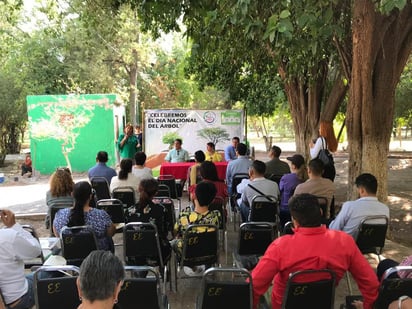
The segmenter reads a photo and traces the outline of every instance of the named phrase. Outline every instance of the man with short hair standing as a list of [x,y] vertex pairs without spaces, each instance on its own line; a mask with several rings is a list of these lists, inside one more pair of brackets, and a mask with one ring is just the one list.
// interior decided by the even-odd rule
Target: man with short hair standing
[[100,151],[97,153],[96,160],[96,164],[94,167],[90,168],[88,172],[88,177],[90,181],[93,177],[104,177],[107,181],[110,186],[110,184],[112,177],[117,176],[117,175],[116,171],[112,168],[108,167],[106,164],[108,161],[108,153],[105,151]]
[[185,162],[189,161],[189,155],[187,151],[182,148],[182,140],[178,138],[174,140],[174,148],[169,151],[165,158],[165,161],[167,161],[171,163]]
[[330,224],[329,228],[343,231],[351,235],[355,240],[358,232],[358,228],[362,220],[368,216],[385,215],[389,220],[389,208],[384,204],[378,201],[376,196],[378,184],[376,178],[371,174],[365,173],[360,175],[356,178],[355,182],[360,198],[355,201],[348,201],[344,203],[338,215]]
[[327,268],[335,272],[337,286],[346,271],[350,271],[358,286],[364,300],[364,309],[371,309],[378,295],[379,282],[374,271],[360,251],[352,238],[344,232],[327,229],[325,225],[321,225],[321,214],[318,200],[315,196],[308,194],[302,194],[293,197],[288,201],[294,227],[294,234],[281,236],[271,243],[255,268],[252,273],[254,308],[258,305],[260,296],[264,294],[273,281],[272,298],[272,307],[276,309],[281,308],[282,300],[290,273],[298,271],[311,269],[318,270]]
[[7,308],[24,309],[34,307],[33,278],[29,275],[25,278],[24,265],[24,259],[33,259],[40,255],[41,251],[41,247],[37,239],[32,236],[29,232],[25,231],[21,225],[16,223],[14,213],[9,210],[4,209],[0,211],[0,219],[6,228],[0,229],[0,289]]
[[236,149],[240,141],[239,137],[233,137],[232,140],[232,144],[226,147],[224,153],[225,161],[229,161],[234,160],[237,158]]
[[290,168],[288,163],[280,160],[281,150],[281,148],[275,145],[274,145],[269,152],[268,157],[269,155],[270,160],[264,164],[266,164],[266,170],[265,175],[266,177],[270,177],[271,175],[275,175],[282,176],[285,174],[290,173]]

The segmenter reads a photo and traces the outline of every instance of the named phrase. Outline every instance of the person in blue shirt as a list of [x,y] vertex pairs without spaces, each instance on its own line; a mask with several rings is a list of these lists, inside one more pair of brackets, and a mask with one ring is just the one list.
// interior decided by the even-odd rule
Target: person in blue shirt
[[189,161],[189,155],[187,151],[182,148],[182,140],[180,139],[175,139],[174,144],[174,149],[171,149],[168,153],[165,158],[165,161],[172,163],[185,162]]
[[112,177],[117,176],[117,175],[116,171],[112,168],[107,166],[106,164],[108,160],[108,153],[105,151],[100,151],[97,153],[96,160],[96,164],[94,167],[90,168],[88,172],[88,177],[90,181],[93,177],[103,177],[107,180],[108,184],[110,184]]
[[224,153],[225,161],[229,161],[234,160],[237,158],[236,149],[237,145],[241,142],[240,141],[239,137],[233,137],[232,140],[232,144],[226,147]]

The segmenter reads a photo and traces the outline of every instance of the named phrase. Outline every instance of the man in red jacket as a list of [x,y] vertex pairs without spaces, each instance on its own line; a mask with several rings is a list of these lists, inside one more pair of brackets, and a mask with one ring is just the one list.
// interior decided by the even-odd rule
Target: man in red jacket
[[317,269],[322,269],[326,268],[332,270],[336,273],[336,279],[337,285],[346,271],[350,271],[364,297],[364,309],[372,308],[373,304],[377,297],[379,284],[376,274],[358,248],[352,237],[344,232],[327,229],[325,225],[321,225],[321,212],[317,198],[309,193],[293,196],[289,201],[289,207],[294,225],[294,234],[279,237],[270,245],[252,273],[254,308],[256,308],[261,295],[265,293],[273,280],[272,299],[272,308],[281,308],[282,301],[289,274],[300,270]]

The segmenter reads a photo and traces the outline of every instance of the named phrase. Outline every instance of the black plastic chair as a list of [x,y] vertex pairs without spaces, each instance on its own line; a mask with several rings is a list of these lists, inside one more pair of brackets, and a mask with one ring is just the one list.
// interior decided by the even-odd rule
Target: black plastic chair
[[167,185],[163,184],[159,184],[158,187],[158,189],[155,195],[155,197],[166,197],[171,198],[171,194],[170,189]]
[[200,294],[197,299],[196,309],[223,308],[251,309],[253,305],[252,289],[252,278],[250,274],[246,269],[238,268],[209,268],[203,275]]
[[237,226],[236,219],[236,215],[238,211],[237,199],[240,198],[240,194],[237,193],[237,185],[240,184],[243,179],[249,179],[249,175],[246,173],[235,173],[232,178],[231,193],[229,199],[231,214],[232,220],[234,223],[234,231],[236,231]]
[[180,213],[181,209],[181,204],[182,190],[180,182],[179,185],[173,175],[159,175],[158,179],[159,184],[165,185],[169,188],[170,196],[172,199],[176,199],[178,201],[179,211]]
[[268,177],[266,177],[270,180],[276,182],[279,186],[280,181],[283,176],[284,175],[280,175],[272,174]]
[[124,208],[128,208],[136,204],[135,197],[135,189],[132,187],[128,186],[124,186],[122,187],[118,187],[112,190],[112,198],[122,201],[123,205]]
[[[24,260],[24,264],[26,269],[29,269],[34,266],[40,266],[44,264],[45,260],[45,258],[43,254],[43,250],[41,250],[40,254],[36,259]],[[39,238],[36,231],[32,225],[25,224],[21,227],[26,231],[28,232],[35,238],[39,241],[40,244]]]
[[[181,269],[185,266],[193,268],[193,267],[203,265],[210,267],[218,264],[219,253],[218,242],[219,242],[218,235],[218,226],[207,224],[194,224],[189,226],[183,235],[183,250],[180,259],[175,255],[175,272],[176,292],[177,290],[177,278],[185,278],[187,277],[181,274]],[[201,274],[196,276],[190,276],[189,278],[197,277],[200,278]]]
[[101,209],[105,211],[110,215],[111,221],[115,224],[124,223],[125,221],[123,202],[117,199],[102,199],[97,202],[96,207],[97,209]]
[[[127,223],[123,230],[123,255],[126,265],[159,267],[165,288],[167,275],[170,274],[169,259],[165,260],[163,258],[159,235],[155,224],[151,223],[135,222]],[[172,284],[170,280],[170,289]]]
[[320,270],[304,270],[295,272],[289,275],[289,277],[282,303],[282,309],[308,308],[325,309],[334,309],[335,286],[336,276],[332,270],[326,269],[322,269]]
[[[359,249],[363,254],[367,254],[371,253],[377,255],[379,261],[381,260],[380,256],[383,250],[386,238],[386,234],[388,226],[388,218],[382,214],[378,216],[368,216],[363,219],[359,224],[358,231],[356,237],[356,243]],[[349,273],[347,271],[346,278],[349,292],[352,296],[352,289],[351,282],[349,277]]]
[[96,202],[102,199],[110,199],[111,197],[110,193],[109,184],[106,179],[107,178],[101,177],[92,177],[90,180],[91,185],[94,190]]
[[[169,308],[168,300],[166,295],[161,292],[159,281],[159,275],[152,267],[144,266],[125,266],[126,277],[119,293],[117,308],[126,309],[134,309],[138,307],[148,309],[164,309]],[[147,277],[143,278],[134,278],[133,275],[137,273],[147,273]]]
[[242,224],[241,225],[239,231],[238,242],[236,250],[233,254],[234,265],[241,268],[243,267],[249,270],[253,269],[256,265],[258,261],[258,257],[262,256],[265,252],[267,248],[272,242],[275,238],[275,232],[274,234],[273,224],[269,222],[247,222]]
[[67,226],[62,229],[60,233],[60,237],[62,249],[62,255],[66,260],[68,265],[72,265],[79,266],[82,262],[90,253],[98,248],[97,244],[97,240],[94,231],[88,226],[81,226],[67,227]]
[[222,240],[222,244],[225,251],[225,256],[226,262],[227,264],[227,251],[228,253],[227,243],[226,214],[226,206],[225,199],[219,196],[216,196],[214,200],[210,203],[208,207],[209,211],[215,211],[213,210],[219,211],[221,220],[220,219],[219,225],[219,229],[222,233],[223,234],[221,238]]
[[55,236],[53,232],[53,224],[55,216],[58,211],[62,209],[67,208],[73,207],[73,204],[71,203],[56,201],[57,202],[53,202],[50,206],[50,236],[53,237]]
[[275,228],[279,223],[279,205],[277,196],[273,196],[255,195],[252,200],[252,204],[250,208],[249,221],[256,222],[271,222]]
[[174,226],[176,222],[176,214],[173,200],[168,196],[156,196],[152,199],[154,203],[159,203],[161,204],[165,207],[166,211],[166,219],[167,231],[168,231],[173,234],[174,228]]
[[[387,309],[389,305],[392,301],[397,300],[401,296],[406,295],[412,298],[412,266],[396,266],[398,267],[393,267],[386,270],[382,277],[380,286],[379,291],[378,297],[375,303],[375,309]],[[399,273],[397,272],[403,272],[402,277],[404,278],[395,278],[391,275]]]
[[[77,308],[81,302],[78,293],[76,283],[79,273],[79,269],[77,266],[43,266],[37,269],[33,276],[34,284],[34,292],[36,308],[39,309],[52,309],[56,308],[63,309],[70,309]],[[43,274],[49,272],[54,274],[51,276],[44,276]],[[56,274],[62,275],[57,277]]]

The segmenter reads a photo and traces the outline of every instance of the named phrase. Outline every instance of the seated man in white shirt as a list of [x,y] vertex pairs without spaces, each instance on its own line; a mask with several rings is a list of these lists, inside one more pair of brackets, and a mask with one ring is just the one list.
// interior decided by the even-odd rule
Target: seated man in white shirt
[[[236,187],[238,193],[241,194],[241,198],[237,201],[240,208],[241,218],[242,216],[242,222],[247,222],[253,198],[257,195],[261,195],[274,196],[273,200],[277,202],[280,192],[277,183],[273,181],[266,179],[264,176],[266,170],[266,166],[264,162],[255,159],[249,169],[249,175],[250,179],[243,179],[241,183]],[[257,189],[258,191],[254,190]]]
[[41,251],[41,247],[38,241],[28,232],[24,230],[20,224],[16,223],[14,213],[9,210],[0,210],[0,219],[6,228],[0,229],[0,289],[3,296],[6,308],[21,309],[31,308],[34,304],[33,279],[31,275],[25,276],[24,267],[24,259],[33,259],[40,255]]
[[378,201],[376,194],[378,185],[377,180],[372,174],[365,173],[358,176],[355,181],[360,198],[354,201],[348,201],[344,203],[339,213],[334,220],[330,223],[329,228],[336,230],[341,230],[351,235],[356,240],[359,225],[365,217],[370,216],[385,215],[389,220],[389,208],[384,204]]

